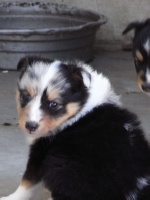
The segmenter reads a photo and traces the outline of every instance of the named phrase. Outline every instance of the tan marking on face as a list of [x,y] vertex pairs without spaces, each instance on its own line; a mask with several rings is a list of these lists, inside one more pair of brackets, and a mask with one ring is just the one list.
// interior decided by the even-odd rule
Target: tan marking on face
[[50,101],[55,99],[59,97],[57,90],[54,89],[48,93],[48,98]]
[[141,70],[137,75],[137,80],[138,88],[139,86],[140,90],[144,91],[142,89],[142,86],[143,82],[141,76],[142,78],[143,72]]
[[80,108],[79,104],[77,103],[69,103],[66,107],[67,113],[62,116],[56,119],[50,116],[46,115],[44,116],[42,121],[40,122],[39,131],[38,129],[38,134],[40,134],[40,136],[44,136],[45,135],[49,132],[54,130],[58,128],[66,121],[77,114],[79,112]]
[[[79,112],[80,108],[79,104],[77,103],[69,103],[66,107],[66,112],[63,116],[56,118],[52,118],[54,117],[45,114],[39,123],[39,128],[33,133],[31,134],[34,135],[34,133],[36,138],[44,136],[49,132],[54,130],[58,128],[66,121],[70,118],[77,114]],[[20,128],[26,132],[28,132],[25,127],[25,126],[27,119],[29,111],[29,107],[28,106],[23,108],[20,106],[19,99],[19,91],[17,91],[17,107],[19,119],[19,124]],[[51,96],[48,97],[52,98],[56,98],[57,94],[58,93],[51,93]]]
[[27,108],[19,108],[18,111],[19,121],[19,125],[22,130],[27,131],[25,127],[26,121],[27,123],[27,118],[28,112],[29,112]]
[[136,50],[136,57],[138,61],[142,62],[144,58],[143,57],[143,56],[139,50]]
[[17,108],[18,115],[19,119],[19,124],[20,128],[24,130],[25,132],[26,130],[25,126],[27,119],[27,113],[29,112],[27,108],[25,107],[26,108],[22,108],[20,105],[19,99],[20,97],[20,93],[17,89],[16,94]]
[[16,92],[16,99],[17,107],[18,115],[19,115],[21,107],[20,106],[19,97],[20,99],[20,93],[17,89]]
[[28,86],[30,87],[27,87],[27,92],[29,93],[31,97],[35,96],[35,90],[32,86]]
[[20,185],[24,187],[25,188],[29,188],[33,186],[33,184],[28,180],[22,179],[24,180],[22,180]]
[[18,109],[19,104],[19,100],[20,94],[18,90],[16,90],[16,97],[17,107]]

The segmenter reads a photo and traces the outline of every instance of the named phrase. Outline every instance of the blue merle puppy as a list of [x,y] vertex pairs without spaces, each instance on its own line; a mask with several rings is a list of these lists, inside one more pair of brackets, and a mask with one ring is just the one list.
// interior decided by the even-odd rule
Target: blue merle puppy
[[21,72],[17,86],[17,95],[19,122],[20,127],[24,130],[29,143],[30,149],[28,163],[20,184],[17,190],[12,194],[6,197],[0,198],[0,200],[30,200],[34,196],[36,187],[40,183],[49,190],[51,195],[49,200],[150,200],[150,148],[141,129],[137,117],[121,106],[118,96],[114,92],[112,87],[109,81],[106,77],[92,69],[89,65],[79,62],[75,63],[56,61],[35,57],[25,57],[18,63],[18,68]]

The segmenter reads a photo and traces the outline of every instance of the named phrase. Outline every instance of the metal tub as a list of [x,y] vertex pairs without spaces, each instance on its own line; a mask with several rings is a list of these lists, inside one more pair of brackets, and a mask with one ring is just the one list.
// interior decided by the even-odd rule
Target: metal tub
[[0,3],[0,69],[4,69],[15,70],[18,60],[22,57],[26,55],[37,55],[47,57],[51,59],[71,60],[76,59],[85,61],[89,61],[93,56],[93,46],[95,38],[96,32],[102,24],[106,23],[107,20],[105,16],[97,14],[93,12],[70,7],[62,5],[47,3],[42,3],[38,2],[34,3],[24,2],[26,3]]

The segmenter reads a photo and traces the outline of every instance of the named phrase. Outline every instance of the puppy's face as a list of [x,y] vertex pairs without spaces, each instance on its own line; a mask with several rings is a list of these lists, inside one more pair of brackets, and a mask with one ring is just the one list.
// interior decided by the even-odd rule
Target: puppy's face
[[17,68],[22,69],[22,72],[19,80],[18,81],[18,86],[17,95],[19,122],[20,127],[26,132],[36,138],[45,136],[48,134],[53,134],[57,130],[68,120],[76,115],[81,109],[86,101],[88,94],[87,89],[84,83],[83,77],[83,73],[82,69],[78,67],[74,64],[64,64],[58,61],[53,62],[45,60],[38,58],[33,58],[29,57],[27,58],[23,58],[19,63]]
[[137,74],[137,82],[140,89],[149,95],[150,95],[150,25],[149,28],[149,36],[148,34],[146,38],[146,34],[145,36],[144,32],[140,32],[139,35],[136,36],[134,40],[134,45],[133,54],[135,66]]
[[150,95],[150,18],[143,23],[138,22],[134,22],[128,25],[128,26],[123,33],[127,33],[129,31],[133,29],[135,30],[135,34],[133,40],[133,56],[136,70],[137,74],[137,82],[140,89],[149,95]]

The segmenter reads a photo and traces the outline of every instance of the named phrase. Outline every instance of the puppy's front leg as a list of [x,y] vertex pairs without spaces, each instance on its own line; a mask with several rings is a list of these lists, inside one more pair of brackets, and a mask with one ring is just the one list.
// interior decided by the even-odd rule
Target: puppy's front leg
[[17,190],[12,194],[6,197],[4,197],[0,198],[0,200],[30,200],[33,195],[34,192],[37,187],[37,185],[31,183],[30,181],[26,180],[23,179]]
[[30,159],[28,161],[27,167],[21,182],[17,190],[12,194],[6,197],[4,197],[0,198],[0,200],[30,200],[33,195],[35,194],[35,191],[38,187],[39,189],[39,183],[40,183],[42,178],[39,172],[40,170],[40,164],[35,158],[34,160],[34,156],[30,153]]

